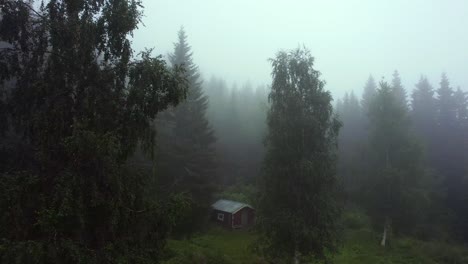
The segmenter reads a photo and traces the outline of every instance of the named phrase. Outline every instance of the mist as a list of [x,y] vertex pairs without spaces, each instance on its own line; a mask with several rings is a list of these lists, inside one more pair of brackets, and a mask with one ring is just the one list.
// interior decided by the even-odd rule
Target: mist
[[295,0],[289,1],[89,0],[75,1],[55,0],[41,1],[3,0],[0,5],[0,263],[220,263],[295,263],[468,263],[468,221],[468,36],[466,32],[468,3],[464,1],[317,1]]
[[135,32],[134,43],[136,49],[140,50],[146,47],[154,47],[158,54],[165,54],[172,49],[176,33],[182,25],[190,37],[190,43],[201,72],[208,79],[213,75],[223,78],[230,84],[250,81],[253,86],[270,84],[271,74],[268,61],[279,49],[290,49],[304,45],[310,49],[316,60],[316,64],[327,84],[327,88],[336,96],[343,96],[346,91],[354,90],[357,94],[361,93],[363,84],[371,73],[378,81],[383,77],[389,80],[395,68],[400,72],[404,87],[413,87],[418,81],[421,74],[427,75],[432,82],[437,82],[441,73],[446,72],[450,75],[452,82],[466,90],[468,86],[465,66],[468,56],[466,49],[468,38],[463,25],[468,25],[468,19],[465,14],[468,4],[464,1],[378,1],[281,1],[217,1],[213,0],[195,1],[142,1],[145,8],[145,15],[142,26]]

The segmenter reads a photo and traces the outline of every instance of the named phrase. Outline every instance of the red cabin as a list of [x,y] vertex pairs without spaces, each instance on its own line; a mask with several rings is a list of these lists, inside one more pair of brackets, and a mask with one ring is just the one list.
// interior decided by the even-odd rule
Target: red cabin
[[253,225],[255,218],[255,211],[253,207],[247,204],[234,201],[220,199],[212,205],[212,219],[216,222],[222,225],[227,228],[234,229],[245,228]]

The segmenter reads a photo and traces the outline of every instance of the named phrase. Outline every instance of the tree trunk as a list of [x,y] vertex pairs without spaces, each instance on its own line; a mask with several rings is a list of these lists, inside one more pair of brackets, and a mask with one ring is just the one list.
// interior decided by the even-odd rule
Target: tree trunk
[[387,232],[387,225],[384,225],[384,229],[382,238],[381,242],[381,246],[385,247],[386,246]]
[[299,264],[300,262],[299,263],[299,258],[300,254],[299,251],[296,250],[294,256],[294,264]]
[[384,229],[381,242],[381,246],[385,247],[387,242],[387,237],[388,235],[390,222],[388,217],[386,217],[384,225]]
[[[387,216],[385,217],[384,228],[381,243],[380,243],[382,247],[385,247],[386,245],[388,229],[390,224],[389,217]],[[389,170],[390,166],[389,151],[387,146],[386,155],[386,167],[387,171],[385,173],[385,178],[386,176],[388,181],[389,177]],[[388,182],[387,183],[387,193],[386,202],[389,203],[390,201],[390,191],[391,193],[390,186],[390,181]]]

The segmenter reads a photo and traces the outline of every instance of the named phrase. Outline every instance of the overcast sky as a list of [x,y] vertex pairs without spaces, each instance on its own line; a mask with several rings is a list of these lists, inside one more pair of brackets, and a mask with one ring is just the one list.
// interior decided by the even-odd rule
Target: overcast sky
[[340,97],[345,91],[354,90],[359,94],[370,73],[378,80],[384,77],[389,81],[393,70],[398,69],[406,89],[412,89],[422,73],[426,75],[436,89],[443,71],[447,72],[453,88],[459,86],[468,91],[468,1],[462,0],[321,0],[159,0],[143,0],[145,11],[144,23],[135,34],[134,45],[137,50],[147,47],[154,47],[156,52],[164,55],[173,50],[173,44],[177,39],[177,32],[183,24],[188,35],[188,40],[194,53],[194,62],[198,64],[204,77],[209,78],[213,75],[223,78],[230,83],[235,82],[240,85],[248,80],[255,85],[271,83],[271,68],[267,59],[273,57],[280,49],[291,49],[303,44],[310,49],[316,63],[316,69],[322,72],[322,78],[326,80],[328,89]]

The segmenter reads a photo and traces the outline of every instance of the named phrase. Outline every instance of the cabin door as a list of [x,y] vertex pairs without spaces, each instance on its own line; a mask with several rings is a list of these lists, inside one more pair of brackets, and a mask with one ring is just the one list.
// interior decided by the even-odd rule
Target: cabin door
[[241,225],[244,226],[248,225],[248,210],[242,210],[241,215]]

